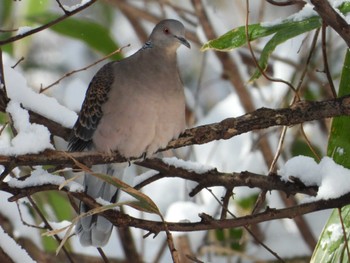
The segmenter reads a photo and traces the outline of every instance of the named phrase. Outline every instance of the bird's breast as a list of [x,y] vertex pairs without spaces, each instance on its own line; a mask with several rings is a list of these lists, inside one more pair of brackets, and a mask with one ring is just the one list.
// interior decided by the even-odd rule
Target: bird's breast
[[[185,127],[185,100],[182,88],[167,89],[166,87],[144,87],[138,90],[131,87],[111,90],[108,103],[103,106],[103,115],[93,137],[93,143],[97,150],[104,152],[118,151],[122,155],[126,157],[138,157],[145,153],[149,156],[161,148],[165,147],[169,141],[179,136]],[[163,85],[156,82],[152,85]]]

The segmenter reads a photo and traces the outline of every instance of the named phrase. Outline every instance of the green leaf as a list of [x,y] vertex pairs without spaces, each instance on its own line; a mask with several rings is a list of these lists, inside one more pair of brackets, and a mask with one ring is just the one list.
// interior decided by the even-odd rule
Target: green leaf
[[[8,21],[11,17],[13,14],[12,9],[13,11],[13,1],[2,1],[0,9],[0,23],[1,27],[3,27],[5,25],[9,25]],[[5,28],[1,28],[1,29],[5,29]]]
[[[310,262],[315,263],[321,262],[328,263],[339,263],[343,262],[345,263],[349,262],[348,256],[346,250],[343,233],[338,210],[334,209],[324,228],[322,232],[319,240],[314,251]],[[347,234],[348,241],[350,237],[350,227],[348,219],[350,215],[350,206],[346,206],[341,209],[341,212],[344,223],[345,230]]]
[[[243,46],[246,42],[246,30],[245,26],[241,26],[232,30],[228,32],[216,39],[211,40],[204,44],[200,50],[204,51],[212,49],[219,51],[230,51],[236,48]],[[270,35],[276,32],[277,28],[273,27],[264,27],[259,24],[253,24],[248,26],[248,32],[251,41],[256,40],[256,39]]]
[[[281,22],[281,24],[277,24],[269,26],[264,26],[260,24],[253,24],[248,26],[248,30],[249,40],[251,41],[274,34],[274,33],[278,33],[282,34],[276,38],[278,39],[273,41],[278,42],[283,42],[295,36],[311,30],[321,26],[321,19],[317,16],[315,17],[311,17],[305,20],[300,21],[286,20]],[[213,49],[219,51],[229,51],[242,46],[246,43],[246,29],[245,25],[237,28],[230,31],[216,39],[210,41],[203,45],[202,51],[209,49]],[[282,36],[287,32],[287,36]]]
[[[34,198],[35,202],[44,216],[50,221],[55,220],[59,221],[71,218],[71,213],[70,204],[65,197],[60,196],[60,193],[48,192],[42,192],[36,194]],[[45,251],[52,252],[56,251],[57,247],[57,241],[52,237],[42,236],[42,243]],[[69,242],[65,244],[67,248],[70,248],[70,244]],[[40,224],[42,222],[40,218],[39,220]],[[41,232],[46,232],[46,229]]]
[[246,210],[251,210],[253,209],[258,197],[258,194],[252,194],[252,195],[242,198],[235,198],[236,203],[242,208]]
[[72,213],[71,208],[70,210],[71,205],[66,196],[67,195],[63,195],[61,192],[49,191],[51,192],[47,192],[47,200],[51,207],[58,221],[69,220],[70,220]]
[[[337,209],[334,209],[324,228],[323,232],[321,234],[313,254],[311,262],[330,262],[334,263],[343,262],[348,262],[348,256],[345,249],[345,244],[343,236],[336,233],[335,229],[339,232],[341,228],[339,214]],[[333,119],[328,145],[327,155],[333,158],[335,162],[349,169],[350,169],[350,145],[348,132],[350,128],[350,117],[345,116],[343,117],[338,117]],[[348,48],[346,55],[340,80],[338,97],[350,94],[350,51]],[[348,241],[350,238],[350,221],[349,219],[350,207],[349,205],[342,208],[342,215],[346,230]]]
[[[282,32],[279,34],[289,34],[285,37],[285,41],[292,37],[306,32],[321,26],[321,20],[319,16],[306,17],[302,20],[294,21],[294,17],[293,15],[288,18],[278,23],[268,26],[264,26],[264,24],[254,24],[248,25],[248,32],[249,40],[251,41],[271,35],[278,32]],[[246,42],[246,26],[242,26],[232,30],[217,38],[209,41],[202,46],[201,50],[205,51],[209,49],[213,49],[219,51],[230,51],[236,48],[243,46]],[[350,12],[350,2],[345,2],[337,8],[344,14]],[[284,39],[283,36],[279,36],[280,40]]]
[[[219,51],[229,51],[242,46],[247,43],[246,30],[248,30],[249,41],[251,41],[271,35],[273,35],[271,39],[267,43],[263,49],[262,53],[258,62],[261,69],[265,70],[268,64],[268,60],[271,54],[276,48],[279,45],[292,38],[320,27],[322,22],[320,17],[316,15],[310,17],[306,17],[302,20],[296,20],[294,15],[278,23],[268,26],[261,24],[256,24],[248,25],[248,29],[244,26],[239,27],[230,31],[216,39],[211,40],[202,46],[202,51],[213,49]],[[350,12],[350,2],[345,2],[337,8],[344,14]],[[249,81],[252,81],[260,77],[261,73],[259,69],[257,69]]]
[[[321,25],[320,19],[317,17],[312,17],[306,21],[287,23],[282,27],[276,33],[268,42],[263,49],[258,63],[261,69],[265,71],[267,67],[269,58],[272,53],[276,48],[279,45],[290,39],[307,32],[317,28]],[[257,79],[261,76],[261,72],[258,68],[250,79],[251,82]]]
[[218,229],[214,230],[216,239],[218,241],[222,244],[229,244],[231,249],[237,251],[242,251],[244,248],[244,243],[242,243],[243,229],[241,228],[232,228],[230,229]]
[[[107,55],[114,51],[118,49],[118,45],[114,41],[110,34],[109,30],[99,24],[89,20],[78,18],[70,17],[55,25],[49,28],[52,30],[62,35],[80,40],[95,50],[102,53],[102,54]],[[60,15],[48,12],[28,18],[29,21],[34,22],[40,24],[45,24],[57,19]],[[118,53],[111,57],[115,60],[119,60],[123,57]]]
[[51,1],[47,0],[39,0],[41,1],[35,0],[27,0],[27,6],[26,15],[29,16],[34,16],[38,14],[40,14],[46,11],[48,8]]
[[[350,143],[348,131],[350,130],[350,116],[341,116],[333,119],[330,134],[329,140],[328,144],[327,155],[333,158],[335,162],[345,167],[350,169]],[[348,49],[345,59],[341,76],[338,94],[339,97],[350,94],[350,50]]]

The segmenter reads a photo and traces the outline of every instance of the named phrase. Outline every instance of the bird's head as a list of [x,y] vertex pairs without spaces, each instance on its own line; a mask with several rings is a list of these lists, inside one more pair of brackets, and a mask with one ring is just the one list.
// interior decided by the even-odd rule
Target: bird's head
[[150,36],[150,40],[154,46],[171,50],[176,49],[182,44],[189,48],[190,48],[190,43],[186,40],[185,36],[185,29],[182,23],[176,20],[170,19],[166,19],[158,23],[153,30]]

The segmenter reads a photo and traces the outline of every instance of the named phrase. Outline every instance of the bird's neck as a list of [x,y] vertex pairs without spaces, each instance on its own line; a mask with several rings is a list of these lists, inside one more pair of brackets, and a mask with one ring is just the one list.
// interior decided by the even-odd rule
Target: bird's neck
[[152,57],[152,61],[154,59],[168,66],[172,66],[176,67],[177,61],[176,53],[176,49],[159,47],[159,46],[154,45],[149,41],[144,44],[144,45],[141,49],[141,54]]

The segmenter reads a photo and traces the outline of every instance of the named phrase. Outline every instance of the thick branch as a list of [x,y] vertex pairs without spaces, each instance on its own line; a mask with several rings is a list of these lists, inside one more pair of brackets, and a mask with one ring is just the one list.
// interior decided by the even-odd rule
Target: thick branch
[[207,187],[220,186],[224,187],[227,189],[242,186],[246,186],[252,188],[259,188],[266,191],[277,190],[283,191],[286,195],[294,195],[297,193],[301,193],[314,196],[317,194],[317,186],[307,187],[303,184],[298,182],[293,183],[281,181],[280,176],[268,176],[252,173],[247,171],[239,173],[222,173],[216,170],[217,169],[210,170],[204,173],[197,173],[193,171],[189,171],[183,168],[167,165],[160,159],[152,159],[136,163],[142,166],[159,171],[160,173],[150,178],[144,182],[134,187],[138,189],[143,186],[161,178],[172,177],[180,178],[197,182],[199,184],[191,191],[190,196],[194,196],[203,189]]
[[[275,126],[290,126],[310,121],[339,116],[350,115],[350,95],[339,98],[318,102],[302,101],[295,103],[292,107],[283,109],[274,109],[262,108],[255,111],[236,118],[229,118],[217,123],[201,126],[187,130],[181,135],[179,139],[171,141],[164,150],[197,144],[204,144],[216,140],[225,139],[229,139],[234,136],[255,130],[264,129]],[[47,150],[42,153],[13,156],[0,156],[0,164],[10,167],[14,167],[24,165],[45,165],[49,164],[56,165],[74,165],[73,158],[87,165],[102,163],[119,162],[128,161],[116,153],[110,155],[96,152],[82,152],[68,153],[60,151],[55,151]]]
[[326,23],[328,25],[334,29],[344,40],[347,44],[349,48],[350,46],[350,26],[343,17],[334,10],[330,4],[328,0],[311,0],[311,3],[315,6],[314,8],[315,10],[321,17]]
[[[163,178],[171,178],[175,177],[193,181],[199,183],[190,194],[192,197],[204,188],[208,187],[219,186],[225,187],[227,189],[242,186],[246,186],[252,188],[259,188],[268,191],[277,190],[282,191],[288,195],[293,195],[300,193],[315,196],[318,190],[317,186],[311,186],[307,187],[300,182],[283,182],[279,175],[272,176],[268,176],[252,173],[247,171],[240,173],[222,173],[217,171],[216,169],[210,170],[204,173],[198,173],[178,167],[168,165],[159,158],[136,163],[142,166],[159,171],[160,173],[146,180],[135,187],[137,190],[148,184]],[[11,199],[12,201],[39,192],[51,190],[58,190],[58,186],[49,184],[36,187],[31,187],[19,188],[9,187],[7,183],[2,182],[0,185],[0,191],[6,191],[15,195]]]
[[[233,219],[224,219],[220,220],[214,219],[208,215],[202,214],[200,215],[201,221],[190,223],[167,223],[167,226],[170,231],[178,231],[185,232],[205,230],[240,227],[267,221],[285,218],[291,218],[316,211],[341,207],[350,203],[350,193],[335,199],[314,201],[313,203],[307,203],[282,209],[272,209],[268,208],[263,212]],[[100,213],[118,227],[134,227],[146,230],[156,234],[165,230],[162,222],[138,219],[114,210],[111,210]],[[57,190],[57,186],[44,186],[18,189],[8,187],[7,183],[1,183],[0,188],[2,190],[17,195],[21,192],[31,195],[35,192],[31,190],[36,189],[53,190]],[[92,198],[83,193],[70,192],[69,194],[82,201],[92,208],[101,206]],[[10,201],[16,200],[18,198],[10,198]]]

